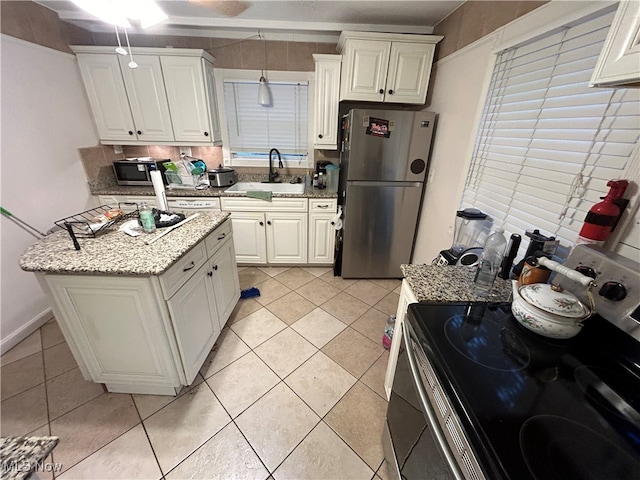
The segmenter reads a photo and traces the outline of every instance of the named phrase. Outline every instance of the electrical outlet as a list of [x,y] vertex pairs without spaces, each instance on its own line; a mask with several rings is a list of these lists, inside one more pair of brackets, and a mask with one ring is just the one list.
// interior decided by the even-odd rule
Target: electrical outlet
[[123,154],[123,149],[122,145],[113,145],[114,153],[117,154]]
[[192,151],[191,147],[187,146],[188,147],[184,147],[180,146],[179,149],[181,155],[183,154],[187,156],[192,156]]

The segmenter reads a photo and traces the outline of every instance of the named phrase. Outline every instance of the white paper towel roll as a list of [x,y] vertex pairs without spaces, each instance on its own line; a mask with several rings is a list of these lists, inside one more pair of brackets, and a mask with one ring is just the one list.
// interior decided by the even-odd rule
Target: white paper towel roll
[[160,171],[155,170],[150,172],[153,186],[157,202],[158,208],[161,210],[168,210],[168,204],[167,206],[166,195],[162,175]]

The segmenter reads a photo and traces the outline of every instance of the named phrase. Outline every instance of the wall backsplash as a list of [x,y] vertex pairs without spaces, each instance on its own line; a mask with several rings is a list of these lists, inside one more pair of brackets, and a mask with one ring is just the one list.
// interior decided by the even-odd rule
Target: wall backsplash
[[[169,159],[173,161],[179,160],[180,151],[178,146],[144,145],[138,146],[123,146],[123,154],[115,154],[113,146],[99,145],[92,147],[78,148],[79,154],[88,182],[103,181],[109,182],[114,180],[112,164],[113,161],[131,157],[152,157],[156,159]],[[209,169],[218,168],[223,162],[222,147],[210,146],[192,146],[191,150],[192,156],[203,160]],[[315,160],[327,160],[339,165],[339,151],[333,151],[315,150]],[[233,167],[238,173],[255,174],[268,174],[268,167]],[[303,175],[310,169],[304,168],[286,168],[279,170],[284,175]]]

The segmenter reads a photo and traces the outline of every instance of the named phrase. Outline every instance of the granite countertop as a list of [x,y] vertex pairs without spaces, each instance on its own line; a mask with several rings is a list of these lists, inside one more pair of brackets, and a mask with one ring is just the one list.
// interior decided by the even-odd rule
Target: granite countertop
[[[153,187],[149,186],[121,186],[116,184],[114,179],[100,180],[89,182],[89,188],[92,195],[126,195],[153,196],[155,195]],[[227,187],[212,187],[200,190],[192,189],[170,189],[166,187],[166,197],[246,197],[245,193],[225,192]],[[327,189],[315,189],[310,187],[305,189],[303,195],[295,194],[273,193],[273,197],[278,198],[295,197],[312,198],[337,198],[337,193],[328,191]],[[267,177],[264,175],[259,175],[241,174],[238,181],[247,182],[260,182]],[[293,177],[282,176],[283,183],[290,181]]]
[[460,266],[446,266],[419,264],[402,264],[401,269],[418,302],[433,303],[479,301],[504,302],[510,301],[512,289],[511,281],[497,278],[488,297],[479,297],[473,293],[473,279],[475,275],[475,268]]
[[59,441],[58,437],[53,437],[46,436],[42,437],[9,437],[0,439],[1,478],[8,480],[22,480],[28,478],[35,471],[41,471],[44,466],[42,463]]
[[19,260],[20,267],[26,271],[41,272],[53,274],[59,273],[116,275],[132,276],[136,275],[147,276],[162,274],[181,257],[225,221],[231,214],[219,212],[200,212],[196,218],[173,230],[150,245],[143,243],[161,233],[165,229],[158,229],[152,234],[143,234],[134,238],[117,230],[110,230],[95,238],[78,238],[81,247],[80,251],[75,250],[67,231],[58,231],[49,235],[27,248]]

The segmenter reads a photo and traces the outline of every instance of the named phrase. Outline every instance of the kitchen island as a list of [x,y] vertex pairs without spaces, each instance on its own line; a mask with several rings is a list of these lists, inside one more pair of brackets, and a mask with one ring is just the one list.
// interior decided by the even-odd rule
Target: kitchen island
[[392,341],[385,379],[385,389],[388,399],[391,392],[398,354],[402,338],[402,324],[406,317],[408,305],[412,303],[439,303],[462,302],[504,302],[509,301],[512,289],[510,281],[497,278],[487,297],[479,297],[473,293],[473,281],[476,269],[463,266],[450,266],[415,264],[402,264],[401,269],[404,276],[399,299]]
[[192,383],[239,298],[239,286],[229,213],[215,212],[200,212],[197,217],[150,244],[145,243],[163,231],[133,238],[115,229],[97,237],[79,239],[81,249],[76,251],[66,231],[55,232],[30,246],[20,258],[20,267],[24,270],[34,272],[47,295],[64,336],[85,378],[103,384],[111,392],[175,395],[184,386]]

